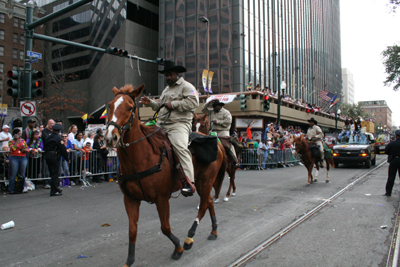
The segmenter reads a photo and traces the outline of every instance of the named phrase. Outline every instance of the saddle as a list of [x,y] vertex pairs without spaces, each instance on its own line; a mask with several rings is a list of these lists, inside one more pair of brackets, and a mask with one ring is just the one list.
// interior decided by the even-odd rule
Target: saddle
[[319,149],[319,145],[318,145],[314,142],[310,142],[310,141],[308,142],[309,146],[312,156],[313,157],[319,159],[321,158],[321,153]]
[[220,139],[223,146],[228,156],[232,157],[234,160],[235,156],[230,154],[232,153],[230,149],[232,145],[233,145],[238,156],[240,154],[244,148],[244,147],[238,139],[234,137],[228,136],[223,136],[225,137],[218,136],[219,140]]
[[216,136],[208,135],[202,135],[194,132],[189,135],[189,149],[193,155],[195,155],[198,160],[204,163],[208,164],[215,161],[218,157],[218,139]]

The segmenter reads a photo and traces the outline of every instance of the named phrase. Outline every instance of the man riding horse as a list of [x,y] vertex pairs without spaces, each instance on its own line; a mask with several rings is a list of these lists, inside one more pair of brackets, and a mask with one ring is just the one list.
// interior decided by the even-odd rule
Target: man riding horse
[[170,116],[160,116],[157,121],[157,126],[162,127],[168,134],[169,139],[173,147],[174,151],[189,182],[183,183],[182,194],[185,196],[191,196],[195,192],[194,179],[194,171],[191,153],[188,148],[189,134],[191,130],[193,115],[195,110],[199,104],[199,98],[195,87],[184,79],[183,77],[179,77],[179,73],[186,72],[186,69],[182,66],[177,66],[173,61],[165,61],[164,65],[164,69],[158,72],[164,74],[168,85],[162,93],[159,102],[152,100],[145,96],[141,98],[142,103],[150,106],[153,110],[157,110],[163,105],[159,112],[162,115],[170,111]]
[[[214,124],[212,130],[218,134],[218,136],[223,137],[230,136],[229,132],[231,127],[232,119],[231,113],[222,106],[226,105],[217,99],[207,102],[209,103],[204,104],[202,108],[202,112],[206,115],[208,111],[210,121]],[[229,149],[230,149],[230,154],[237,166],[238,160],[235,151],[234,145],[231,145]],[[213,111],[208,109],[209,105],[212,105]]]
[[310,118],[312,119],[308,120],[310,127],[307,132],[307,136],[309,141],[311,141],[315,142],[316,145],[319,146],[320,154],[321,157],[320,162],[321,168],[323,168],[324,152],[323,144],[322,141],[323,137],[323,133],[320,127],[316,125],[318,123],[314,118]]

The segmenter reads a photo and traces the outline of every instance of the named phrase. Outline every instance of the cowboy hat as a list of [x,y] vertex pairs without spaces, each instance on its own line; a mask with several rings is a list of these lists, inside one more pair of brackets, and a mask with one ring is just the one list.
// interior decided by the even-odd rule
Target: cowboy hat
[[216,106],[219,105],[223,106],[226,104],[222,102],[221,103],[218,99],[214,99],[216,100],[213,100],[213,102],[212,106]]
[[159,70],[158,72],[162,74],[163,74],[168,71],[175,71],[179,73],[186,72],[186,68],[182,67],[184,66],[179,66],[175,65],[175,62],[166,60],[164,63],[164,70]]
[[319,123],[312,117],[312,118],[306,121],[310,122],[314,122],[315,124]]

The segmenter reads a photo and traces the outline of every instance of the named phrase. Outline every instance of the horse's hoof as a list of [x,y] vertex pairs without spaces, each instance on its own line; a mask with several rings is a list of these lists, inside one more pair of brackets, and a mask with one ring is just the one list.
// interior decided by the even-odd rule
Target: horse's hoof
[[326,180],[326,183],[329,183],[329,180]]
[[213,202],[215,203],[219,203],[219,197],[218,199],[214,199]]
[[181,257],[183,253],[183,249],[181,252],[174,251],[172,255],[171,254],[171,258],[175,260],[179,260]]
[[210,233],[208,237],[208,240],[216,240],[218,236],[212,233]]
[[227,202],[229,201],[229,198],[228,197],[224,197],[224,200],[222,201]]
[[193,244],[193,242],[189,244],[185,243],[184,244],[183,248],[185,249],[183,250],[190,250],[192,248]]
[[309,183],[312,184],[313,184],[313,180]]
[[314,179],[313,182],[318,182],[318,180],[316,179]]
[[236,196],[236,193],[232,193],[231,196],[234,197]]
[[310,184],[306,184],[305,187],[310,187]]

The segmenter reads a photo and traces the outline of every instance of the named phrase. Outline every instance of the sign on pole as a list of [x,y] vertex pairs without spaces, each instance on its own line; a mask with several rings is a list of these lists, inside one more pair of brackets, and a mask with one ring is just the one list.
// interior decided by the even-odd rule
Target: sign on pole
[[36,116],[36,101],[20,101],[20,105],[21,115],[23,117],[27,117]]
[[27,54],[27,56],[36,58],[41,59],[42,59],[42,54],[37,52],[29,51],[28,49]]

